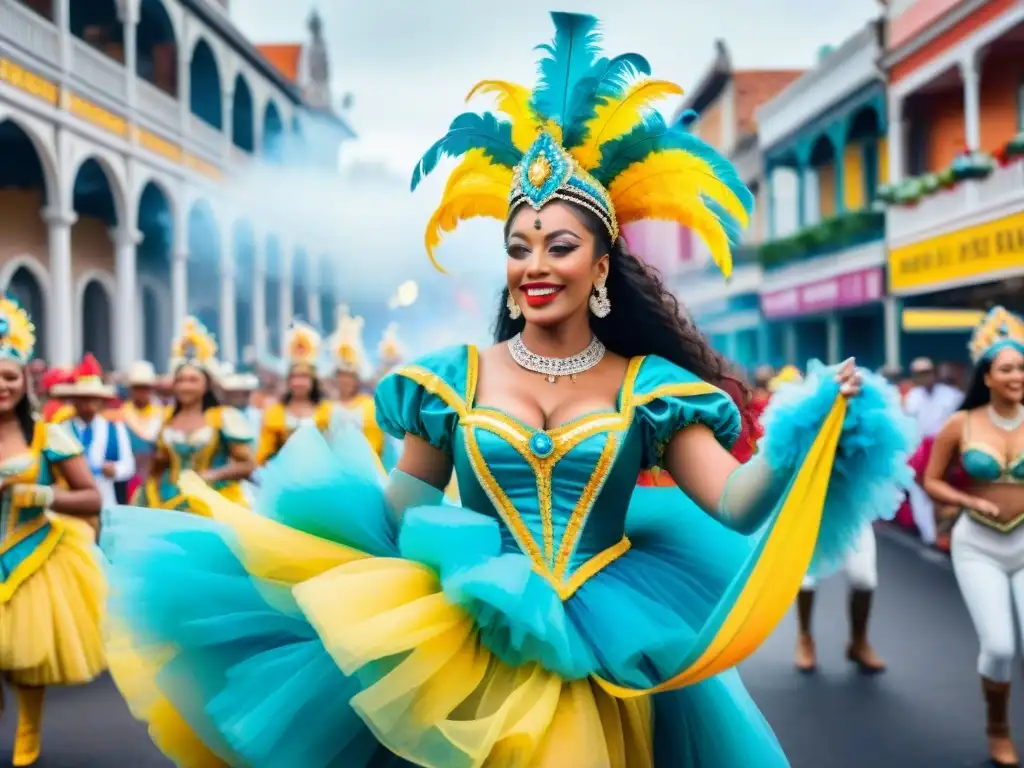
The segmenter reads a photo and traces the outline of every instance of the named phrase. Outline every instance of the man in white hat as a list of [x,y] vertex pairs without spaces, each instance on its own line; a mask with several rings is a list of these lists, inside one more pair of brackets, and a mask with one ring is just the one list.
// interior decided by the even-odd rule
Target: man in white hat
[[157,383],[157,378],[154,366],[145,360],[132,364],[127,373],[127,382],[129,390],[129,400],[121,407],[121,417],[129,433],[132,451],[136,461],[136,474],[128,489],[129,499],[139,482],[146,475],[155,450],[157,439],[167,415],[167,408],[157,401],[154,394]]
[[[920,448],[922,463],[926,465],[935,437],[963,402],[963,393],[953,387],[938,381],[933,361],[925,356],[912,361],[910,370],[915,386],[908,392],[904,401],[904,409],[917,421],[918,433],[923,442]],[[908,495],[915,524],[924,543],[934,545],[936,541],[936,522],[933,502],[922,487],[915,483],[910,486]]]
[[254,393],[259,389],[260,381],[256,375],[249,373],[229,373],[221,378],[220,385],[223,394],[224,404],[235,408],[241,412],[251,424],[253,435],[259,435],[262,427],[263,410],[252,403]]
[[[102,370],[92,356],[88,355],[75,372],[74,382],[60,387],[59,395],[67,401],[74,410],[74,415],[66,422],[83,447],[105,507],[127,502],[127,484],[135,474],[136,464],[127,427],[120,421],[111,422],[101,412],[107,402],[115,396],[115,390],[103,381]],[[122,487],[119,495],[117,485]]]

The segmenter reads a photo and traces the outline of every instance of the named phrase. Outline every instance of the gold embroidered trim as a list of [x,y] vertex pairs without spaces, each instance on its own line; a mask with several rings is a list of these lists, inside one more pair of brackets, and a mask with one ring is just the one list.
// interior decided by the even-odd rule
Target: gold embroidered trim
[[556,588],[560,597],[563,601],[567,600],[591,578],[632,548],[630,540],[624,536],[618,543],[604,550],[588,560],[577,569],[569,580]]
[[619,442],[616,434],[612,433],[608,437],[593,471],[579,498],[567,523],[554,567],[554,575],[557,582],[564,582],[570,560],[577,546],[587,519],[600,492],[614,464],[614,460],[617,455]]
[[395,375],[404,376],[425,389],[429,393],[438,397],[461,417],[465,415],[467,411],[466,401],[456,393],[453,387],[438,375],[421,366],[409,365],[398,370]]
[[993,519],[973,510],[966,509],[968,516],[979,524],[1003,534],[1007,534],[1018,528],[1024,521],[1024,513],[1006,522],[1001,522]]
[[475,401],[475,396],[479,375],[479,351],[475,345],[467,345],[467,368],[465,394],[465,402],[470,409]]
[[[12,531],[9,538],[5,538],[0,544],[0,554],[4,554],[46,526],[49,521],[49,519],[45,513],[39,513],[37,516],[24,523],[19,523]],[[12,515],[12,520],[17,520],[17,516]]]

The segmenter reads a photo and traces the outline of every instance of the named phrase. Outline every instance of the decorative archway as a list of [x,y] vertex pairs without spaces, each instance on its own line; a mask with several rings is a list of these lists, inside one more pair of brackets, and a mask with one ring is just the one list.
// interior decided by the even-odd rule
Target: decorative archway
[[[167,358],[172,332],[169,287],[171,283],[174,227],[170,194],[154,180],[145,185],[139,199],[138,227],[143,237],[136,249],[137,279],[140,287],[139,304],[139,351],[145,359],[159,367]],[[154,286],[163,288],[154,291]]]
[[114,365],[113,352],[113,326],[114,322],[113,303],[114,288],[112,276],[94,272],[88,274],[81,280],[78,299],[79,311],[77,315],[80,335],[79,355],[92,354],[106,371],[112,370]]
[[31,318],[36,328],[36,342],[34,354],[36,358],[46,360],[48,331],[47,320],[46,292],[41,277],[45,277],[40,265],[32,259],[24,258],[8,264],[14,267],[10,274],[3,276],[4,293],[19,304]]
[[91,0],[87,2],[69,2],[69,20],[71,34],[114,60],[124,63],[124,42],[123,25],[119,17],[116,0]]
[[220,235],[219,226],[209,204],[200,198],[193,204],[188,217],[188,291],[188,312],[203,322],[211,333],[217,334],[220,327],[219,321],[220,283]]
[[267,103],[264,111],[263,122],[263,154],[270,162],[281,162],[284,157],[285,131],[281,114],[275,102],[271,99]]
[[192,113],[213,127],[219,129],[223,128],[222,84],[218,65],[211,47],[205,40],[199,39],[194,46],[190,63],[190,107]]
[[236,77],[233,90],[232,127],[232,141],[235,146],[251,154],[255,151],[255,119],[252,93],[245,79],[240,72]]
[[173,24],[162,0],[141,0],[136,35],[136,71],[138,76],[172,96],[176,96],[178,92],[178,45]]

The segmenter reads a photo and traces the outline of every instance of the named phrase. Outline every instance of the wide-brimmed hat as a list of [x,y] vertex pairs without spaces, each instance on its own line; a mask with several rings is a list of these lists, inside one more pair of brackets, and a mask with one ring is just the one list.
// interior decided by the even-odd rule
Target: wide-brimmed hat
[[107,385],[103,380],[103,371],[97,360],[91,354],[87,354],[80,365],[73,371],[73,381],[56,385],[51,391],[52,395],[61,398],[88,398],[109,399],[114,397],[116,393],[114,387]]
[[219,384],[224,392],[252,392],[259,388],[259,381],[258,377],[250,373],[233,373],[222,377]]
[[153,365],[147,361],[138,361],[129,368],[127,374],[127,382],[130,387],[151,387],[156,385],[157,381],[156,373]]

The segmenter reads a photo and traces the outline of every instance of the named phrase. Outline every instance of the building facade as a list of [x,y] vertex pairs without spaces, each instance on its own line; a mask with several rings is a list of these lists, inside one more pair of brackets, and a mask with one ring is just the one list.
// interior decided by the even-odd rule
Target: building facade
[[946,358],[952,353],[966,359],[967,330],[948,318],[973,318],[965,309],[981,310],[997,302],[1024,312],[1024,163],[1020,149],[1024,139],[1024,6],[1019,0],[917,0],[890,8],[887,49],[883,61],[889,79],[889,169],[900,199],[887,210],[889,291],[900,299],[905,332],[889,355],[893,363],[924,354]]
[[755,209],[749,228],[744,232],[742,242],[733,250],[734,268],[727,282],[709,258],[707,249],[695,234],[683,228],[679,234],[680,250],[678,258],[681,267],[676,274],[675,287],[694,319],[716,349],[729,359],[748,367],[764,362],[770,357],[768,340],[758,302],[758,289],[762,279],[762,270],[757,258],[757,248],[768,233],[766,189],[755,111],[804,74],[794,70],[735,70],[724,41],[717,41],[715,59],[696,87],[691,90],[675,119],[683,119],[690,109],[698,115],[689,128],[732,161],[741,177],[755,197]]
[[822,48],[817,65],[758,109],[759,140],[763,149],[768,233],[757,254],[764,274],[759,288],[759,306],[767,324],[770,362],[802,365],[813,357],[833,364],[851,355],[872,368],[883,364],[886,333],[898,333],[898,315],[885,299],[885,266],[884,213],[876,208],[876,191],[886,180],[885,168],[887,116],[884,78],[877,64],[882,54],[882,23],[871,22],[836,48]]
[[0,289],[20,299],[38,325],[38,354],[52,364],[67,365],[89,350],[105,365],[122,368],[140,357],[165,366],[171,334],[186,314],[196,314],[217,334],[223,359],[239,363],[279,351],[282,337],[293,316],[331,322],[337,297],[329,250],[310,222],[284,218],[270,205],[260,209],[249,200],[241,205],[235,191],[253,169],[326,161],[352,133],[345,120],[308,105],[300,88],[267,60],[231,23],[225,4],[208,0],[4,0],[0,5]]

